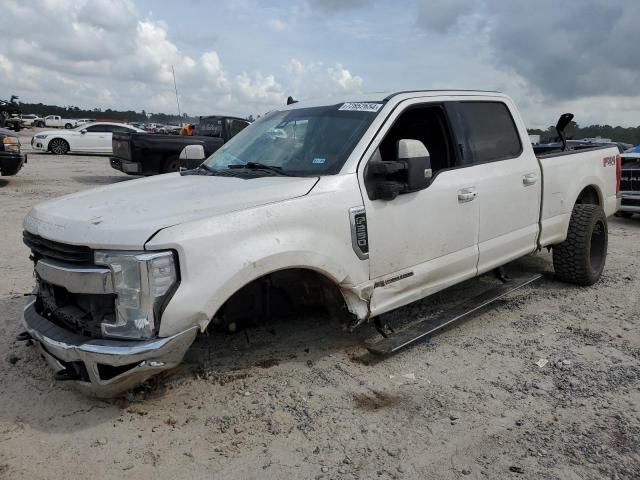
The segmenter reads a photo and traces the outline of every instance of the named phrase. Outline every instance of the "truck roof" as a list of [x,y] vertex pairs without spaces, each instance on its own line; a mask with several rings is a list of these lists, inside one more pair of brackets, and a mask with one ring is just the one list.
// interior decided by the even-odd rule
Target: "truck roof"
[[448,89],[444,90],[413,90],[391,91],[374,92],[359,94],[354,94],[347,96],[331,97],[315,99],[303,99],[291,105],[286,106],[282,109],[290,109],[319,106],[329,105],[347,102],[368,102],[385,103],[393,99],[402,100],[409,98],[419,97],[448,96],[484,96],[507,97],[505,94],[495,91],[467,90],[459,89]]

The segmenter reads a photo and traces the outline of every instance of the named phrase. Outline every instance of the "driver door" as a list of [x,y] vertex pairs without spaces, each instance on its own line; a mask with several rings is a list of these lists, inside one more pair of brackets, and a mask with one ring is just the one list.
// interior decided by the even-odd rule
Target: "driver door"
[[86,130],[85,134],[80,132],[77,136],[77,143],[76,150],[86,152],[99,152],[104,150],[104,146],[106,142],[107,135],[110,143],[111,137],[111,132],[107,133],[105,130],[105,126],[101,125],[92,125],[80,131]]
[[365,158],[388,160],[394,159],[396,146],[400,139],[419,139],[429,150],[433,175],[430,185],[421,191],[398,195],[394,200],[370,200],[364,175],[367,161],[360,162],[358,174],[365,207],[369,242],[370,279],[375,281],[370,307],[372,314],[376,315],[421,298],[476,275],[478,258],[479,218],[479,205],[477,201],[473,168],[455,168],[457,152],[444,105],[440,103],[425,103],[418,99],[407,101],[396,110],[372,144]]

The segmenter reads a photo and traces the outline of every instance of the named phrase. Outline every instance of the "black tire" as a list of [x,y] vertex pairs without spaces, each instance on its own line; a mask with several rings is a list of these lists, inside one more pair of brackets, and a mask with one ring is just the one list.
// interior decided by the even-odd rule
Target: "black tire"
[[633,216],[633,212],[619,211],[614,214],[619,217],[625,218],[629,218]]
[[579,204],[574,206],[569,225],[568,235],[565,241],[553,247],[553,262],[556,275],[559,279],[566,282],[584,286],[593,285],[600,278],[606,261],[608,242],[608,229],[606,216],[600,206],[588,204]]
[[69,152],[69,146],[68,142],[63,139],[59,138],[55,138],[50,141],[49,146],[49,151],[57,155],[63,155]]
[[66,129],[70,129],[72,128],[72,124],[70,123],[66,123],[64,127]]
[[165,161],[162,166],[162,168],[160,173],[166,173],[175,172],[179,171],[180,162],[179,161],[179,157],[175,156],[177,157],[171,157],[166,160]]

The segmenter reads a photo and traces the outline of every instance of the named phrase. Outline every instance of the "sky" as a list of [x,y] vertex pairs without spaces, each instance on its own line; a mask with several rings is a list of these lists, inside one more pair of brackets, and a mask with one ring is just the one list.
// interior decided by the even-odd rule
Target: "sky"
[[0,99],[18,94],[24,102],[156,112],[178,113],[172,73],[174,67],[182,112],[192,115],[220,114],[257,115],[279,107],[290,94],[299,100],[355,96],[362,93],[416,89],[463,89],[498,90],[513,97],[529,128],[547,128],[564,112],[574,112],[577,123],[640,126],[640,0],[393,0],[217,0],[164,1],[160,0],[3,0],[0,24]]

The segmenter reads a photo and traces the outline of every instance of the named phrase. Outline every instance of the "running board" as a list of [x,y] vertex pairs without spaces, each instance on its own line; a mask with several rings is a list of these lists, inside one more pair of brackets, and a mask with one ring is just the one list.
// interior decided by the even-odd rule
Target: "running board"
[[368,345],[367,349],[372,353],[378,355],[389,355],[437,331],[454,322],[460,320],[502,298],[510,293],[523,287],[541,278],[543,274],[535,274],[524,277],[512,277],[507,283],[484,292],[471,299],[453,307],[437,317],[424,320],[410,326],[406,329],[395,333],[374,344]]

